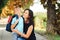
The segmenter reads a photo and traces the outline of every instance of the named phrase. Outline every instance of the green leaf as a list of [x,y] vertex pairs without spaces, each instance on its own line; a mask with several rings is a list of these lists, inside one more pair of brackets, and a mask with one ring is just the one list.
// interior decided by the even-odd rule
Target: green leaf
[[51,0],[52,2],[52,4],[56,4],[57,2],[57,0]]
[[0,0],[0,14],[2,12],[2,8],[7,4],[8,0]]
[[45,4],[46,0],[40,0],[41,4]]

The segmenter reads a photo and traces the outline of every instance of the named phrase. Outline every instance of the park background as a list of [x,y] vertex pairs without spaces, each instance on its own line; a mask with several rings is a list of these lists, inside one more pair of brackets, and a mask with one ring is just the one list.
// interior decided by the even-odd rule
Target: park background
[[17,5],[22,5],[21,11],[22,9],[21,13],[23,13],[24,9],[28,8],[32,10],[34,13],[34,18],[35,28],[35,32],[42,36],[46,37],[47,40],[60,40],[60,0],[16,0],[18,1],[14,0],[0,0],[0,29],[2,30],[6,28],[6,26],[9,15],[13,15],[14,14],[13,11],[13,4],[17,2],[18,3],[19,2],[21,3]]

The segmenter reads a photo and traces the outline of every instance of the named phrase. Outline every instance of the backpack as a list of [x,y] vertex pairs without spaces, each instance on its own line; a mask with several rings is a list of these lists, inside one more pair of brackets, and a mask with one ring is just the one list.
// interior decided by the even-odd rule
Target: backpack
[[13,18],[16,17],[16,19],[18,19],[18,15],[13,15],[10,21],[10,23],[9,21],[7,25],[6,26],[6,31],[11,32],[12,32],[11,27],[11,23]]

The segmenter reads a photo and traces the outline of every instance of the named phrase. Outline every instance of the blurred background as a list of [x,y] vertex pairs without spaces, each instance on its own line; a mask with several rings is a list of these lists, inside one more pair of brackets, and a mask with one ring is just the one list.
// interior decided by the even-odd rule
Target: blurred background
[[[18,5],[21,5],[21,14],[23,14],[24,9],[28,8],[31,9],[34,13],[35,32],[38,33],[39,35],[42,35],[43,37],[40,36],[40,38],[43,38],[47,40],[60,40],[60,0],[0,0],[0,28],[2,30],[2,29],[5,29],[7,22],[9,16],[14,14],[14,11],[13,10],[14,9],[13,4],[18,3]],[[46,37],[46,38],[45,38]]]

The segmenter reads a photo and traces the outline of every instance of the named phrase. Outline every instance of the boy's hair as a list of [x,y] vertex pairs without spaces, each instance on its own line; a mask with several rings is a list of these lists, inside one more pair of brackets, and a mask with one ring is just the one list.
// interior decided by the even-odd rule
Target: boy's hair
[[16,0],[14,4],[13,5],[17,7],[21,7],[22,3],[21,5],[21,2]]

